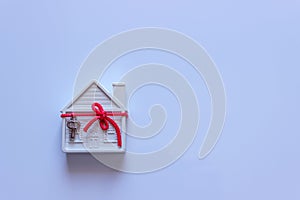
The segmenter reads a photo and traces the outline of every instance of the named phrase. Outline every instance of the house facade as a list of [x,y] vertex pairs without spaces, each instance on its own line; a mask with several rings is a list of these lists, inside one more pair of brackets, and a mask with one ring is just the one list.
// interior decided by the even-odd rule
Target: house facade
[[113,96],[102,86],[96,81],[92,81],[84,90],[62,109],[62,148],[64,152],[71,153],[97,152],[101,153],[110,152],[112,153],[125,152],[126,136],[126,123],[127,111],[125,107],[126,106],[125,83],[113,83]]

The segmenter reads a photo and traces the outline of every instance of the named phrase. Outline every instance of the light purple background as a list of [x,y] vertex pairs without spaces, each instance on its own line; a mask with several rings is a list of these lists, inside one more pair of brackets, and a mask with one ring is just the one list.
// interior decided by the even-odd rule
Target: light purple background
[[[0,5],[0,60],[1,118],[1,136],[0,199],[132,199],[235,199],[300,199],[300,134],[299,130],[300,74],[300,1],[295,0],[279,1],[185,1],[179,3],[172,1],[111,1],[104,3],[97,1],[23,1],[1,0]],[[137,175],[118,172],[104,166],[89,155],[76,155],[68,156],[61,151],[59,110],[72,98],[74,80],[82,62],[95,46],[112,35],[130,29],[145,26],[153,26],[174,29],[192,37],[204,47],[217,65],[223,78],[227,94],[227,118],[223,133],[213,152],[205,160],[198,160],[197,155],[209,121],[210,114],[209,96],[202,80],[189,65],[173,55],[157,51],[144,51],[131,54],[115,62],[100,81],[110,90],[110,82],[119,80],[124,73],[136,65],[152,62],[167,64],[183,74],[190,82],[199,100],[200,113],[201,120],[197,138],[189,150],[174,164],[157,172]],[[178,127],[178,103],[169,90],[151,85],[140,90],[132,96],[129,109],[133,118],[142,126],[150,122],[146,112],[153,103],[163,104],[169,114],[165,130],[158,136],[146,141],[128,138],[128,148],[133,151],[146,152],[160,148],[172,138]]]

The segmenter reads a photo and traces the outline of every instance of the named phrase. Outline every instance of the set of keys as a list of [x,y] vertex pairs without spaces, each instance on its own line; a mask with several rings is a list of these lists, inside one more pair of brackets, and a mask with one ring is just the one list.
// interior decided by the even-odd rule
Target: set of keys
[[67,124],[66,124],[69,129],[70,137],[71,140],[74,140],[75,138],[75,136],[77,132],[80,128],[80,123],[75,117],[71,117],[70,120],[67,121]]

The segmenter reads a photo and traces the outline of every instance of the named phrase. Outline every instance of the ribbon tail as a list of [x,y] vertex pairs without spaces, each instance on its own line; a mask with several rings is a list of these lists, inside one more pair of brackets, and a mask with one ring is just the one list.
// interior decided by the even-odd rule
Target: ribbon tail
[[117,123],[113,120],[111,118],[107,117],[106,119],[111,123],[109,124],[113,124],[111,125],[115,128],[117,137],[117,142],[119,147],[121,148],[122,146],[121,132],[119,127]]
[[94,117],[93,119],[89,121],[83,129],[86,133],[87,132],[91,125],[97,120],[98,120],[98,117]]

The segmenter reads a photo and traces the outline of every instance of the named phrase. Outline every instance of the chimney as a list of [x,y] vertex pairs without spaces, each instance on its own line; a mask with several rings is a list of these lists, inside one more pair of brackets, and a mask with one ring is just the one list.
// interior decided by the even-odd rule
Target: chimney
[[127,108],[127,101],[125,87],[125,83],[123,82],[114,82],[113,84],[112,82],[113,90],[113,96],[118,99],[121,104],[126,108]]

